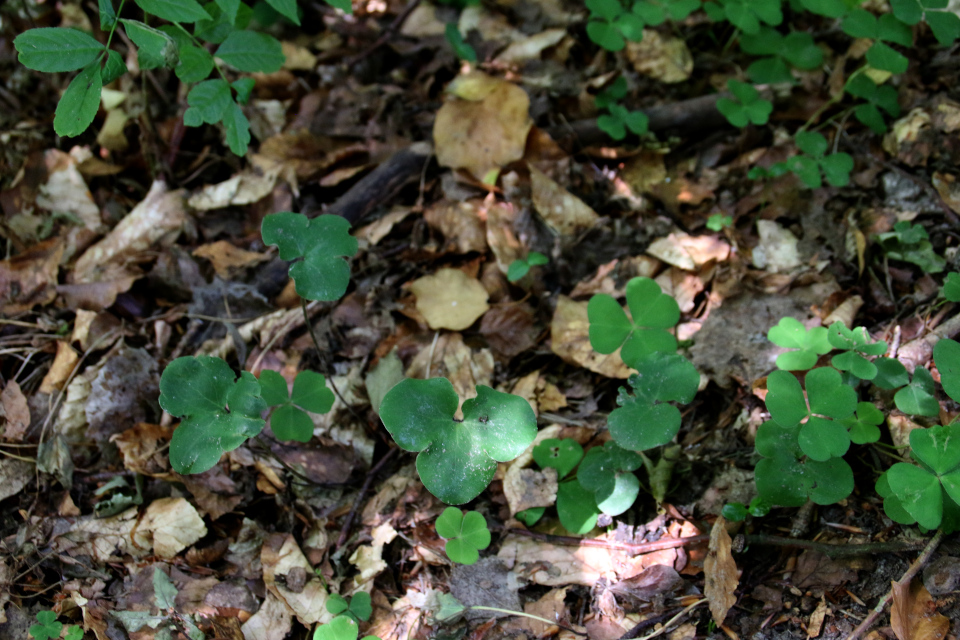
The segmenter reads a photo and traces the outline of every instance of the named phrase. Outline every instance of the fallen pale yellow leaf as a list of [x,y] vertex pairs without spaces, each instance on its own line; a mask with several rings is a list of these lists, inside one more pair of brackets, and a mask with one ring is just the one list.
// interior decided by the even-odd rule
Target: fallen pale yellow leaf
[[468,328],[489,309],[487,302],[488,294],[478,280],[471,278],[458,269],[443,268],[433,275],[425,276],[411,283],[410,287],[416,297],[416,307],[432,329],[447,329],[457,331]]

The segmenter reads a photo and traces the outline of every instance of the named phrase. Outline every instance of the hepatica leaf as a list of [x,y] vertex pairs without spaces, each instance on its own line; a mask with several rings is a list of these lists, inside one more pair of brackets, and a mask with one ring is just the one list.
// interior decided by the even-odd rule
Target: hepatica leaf
[[163,372],[160,383],[160,405],[165,411],[182,420],[180,426],[175,430],[170,446],[170,458],[173,468],[180,474],[199,473],[214,467],[223,453],[237,448],[245,441],[261,431],[265,423],[261,416],[268,406],[261,396],[260,384],[252,374],[244,371],[238,381],[232,369],[222,359],[206,356],[179,358],[170,363]]
[[266,215],[262,224],[262,234],[265,244],[278,245],[280,257],[285,260],[298,260],[290,266],[289,274],[294,279],[297,293],[305,299],[329,301],[339,299],[345,292],[349,282],[349,266],[345,258],[353,256],[358,248],[357,239],[349,235],[350,223],[340,216],[326,214],[310,220],[305,215],[289,212]]
[[491,536],[484,518],[480,513],[473,511],[465,513],[455,507],[448,507],[438,518],[436,522],[436,530],[438,535],[446,540],[445,550],[449,558],[453,561],[461,564],[470,565],[476,563],[479,558],[479,551],[487,548],[491,541]]
[[545,439],[534,448],[532,454],[534,459],[542,469],[553,468],[557,470],[558,478],[562,479],[572,471],[582,459],[584,455],[582,446],[576,441],[570,438],[563,439]]
[[790,371],[811,369],[815,366],[819,356],[827,353],[833,349],[828,340],[826,327],[815,327],[808,329],[797,319],[790,317],[783,317],[778,324],[770,329],[767,338],[777,346],[792,350],[781,354],[777,357],[776,364],[779,369]]
[[578,535],[584,535],[595,527],[599,513],[593,493],[582,487],[578,480],[574,479],[559,484],[556,504],[559,519],[562,525],[569,531]]
[[659,285],[650,278],[640,277],[629,280],[626,289],[627,304],[633,320],[628,318],[625,312],[611,296],[604,294],[594,295],[588,304],[589,334],[592,347],[600,353],[611,353],[622,345],[621,358],[631,367],[637,359],[656,352],[674,352],[677,346],[675,337],[664,330],[676,325],[679,319],[679,307],[672,297],[662,292]]
[[463,402],[463,421],[456,421],[454,417],[459,401],[451,383],[446,378],[434,378],[429,380],[405,379],[393,387],[384,397],[380,407],[380,415],[385,427],[400,447],[408,451],[420,452],[417,458],[417,468],[423,483],[431,493],[447,504],[462,504],[478,496],[493,478],[497,463],[512,460],[528,447],[536,435],[536,418],[529,404],[522,398],[481,385],[477,386],[477,397]]
[[333,392],[327,388],[325,376],[309,370],[301,371],[294,380],[292,396],[288,394],[286,380],[279,373],[265,369],[261,374],[260,380],[263,398],[268,405],[275,408],[271,417],[271,430],[281,440],[294,440],[305,443],[312,437],[314,426],[313,422],[306,412],[325,413],[330,410],[335,399]]
[[682,356],[658,353],[632,364],[639,371],[627,380],[633,392],[621,387],[617,401],[620,406],[609,414],[608,423],[612,437],[621,447],[634,451],[642,451],[665,444],[674,438],[680,427],[681,417],[679,409],[667,402],[689,403],[693,399],[699,384],[699,374],[693,365]]
[[643,458],[635,452],[623,449],[614,442],[609,442],[602,447],[595,447],[588,452],[581,463],[577,478],[582,487],[593,494],[593,498],[602,512],[612,516],[621,514],[633,504],[639,492],[639,482],[633,472],[643,464]]

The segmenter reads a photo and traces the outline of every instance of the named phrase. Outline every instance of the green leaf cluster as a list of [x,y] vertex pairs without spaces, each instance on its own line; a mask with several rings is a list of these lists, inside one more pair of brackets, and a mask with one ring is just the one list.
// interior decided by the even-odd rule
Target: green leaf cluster
[[820,356],[830,352],[832,348],[827,335],[827,329],[823,327],[813,327],[808,329],[797,319],[790,317],[784,317],[773,327],[768,331],[768,340],[777,346],[791,350],[779,355],[776,360],[776,365],[779,369],[789,371],[801,371],[813,368]]
[[[571,475],[574,470],[584,457],[583,447],[573,439],[545,439],[532,449],[533,458],[541,468],[556,468],[559,481],[556,506],[561,524],[568,530],[581,536],[593,529],[600,511],[597,506],[594,495],[580,484],[577,475]],[[528,513],[523,520],[530,526],[542,516],[544,508],[537,508],[538,513]],[[531,509],[526,512],[535,511]]]
[[630,280],[626,287],[626,296],[630,317],[612,296],[605,294],[598,294],[592,297],[588,304],[589,335],[592,348],[602,354],[609,354],[621,347],[621,358],[629,366],[634,366],[635,362],[651,354],[659,352],[671,353],[676,351],[677,345],[675,337],[665,330],[675,326],[679,320],[680,311],[676,301],[670,296],[662,292],[659,285],[651,278],[639,277]]
[[[359,627],[357,621],[350,616],[346,615],[336,616],[331,622],[318,626],[315,630],[313,636],[313,640],[356,640],[359,636]],[[366,635],[362,640],[379,640],[378,636]]]
[[355,622],[368,621],[372,613],[372,607],[370,594],[363,591],[359,591],[352,596],[349,601],[339,594],[331,594],[326,603],[326,607],[329,612],[334,615],[343,615],[353,619]]
[[900,116],[900,109],[897,90],[888,85],[877,85],[870,77],[863,73],[856,73],[851,75],[845,86],[845,92],[867,101],[855,107],[854,114],[857,119],[878,135],[885,133],[887,129],[883,112],[895,117]]
[[643,33],[644,23],[639,15],[625,9],[620,0],[586,0],[586,6],[589,11],[589,21],[586,28],[588,36],[592,42],[609,51],[615,52],[620,51],[625,47],[626,41],[641,41]]
[[747,34],[755,35],[759,33],[763,23],[774,27],[780,25],[783,20],[783,14],[781,8],[781,0],[713,0],[704,3],[703,7],[709,18],[716,22],[726,20]]
[[267,405],[274,408],[271,415],[271,429],[276,437],[281,440],[294,440],[305,443],[312,437],[314,425],[312,420],[306,412],[319,413],[326,413],[332,408],[335,398],[333,392],[327,388],[325,376],[308,370],[302,371],[295,377],[292,394],[288,392],[287,383],[280,373],[270,370],[263,370],[260,377],[262,396]]
[[479,551],[487,548],[491,541],[491,536],[483,515],[476,511],[464,512],[455,507],[449,507],[438,517],[435,527],[438,535],[446,540],[445,551],[451,561],[462,564],[471,565],[479,561]]
[[922,225],[904,221],[900,221],[895,224],[892,231],[878,234],[877,239],[881,248],[890,259],[899,260],[917,265],[926,273],[939,273],[943,271],[946,265],[945,259],[935,253],[926,230]]
[[536,251],[531,251],[526,258],[514,260],[508,267],[507,278],[509,282],[513,283],[518,281],[528,274],[532,266],[539,266],[547,264],[549,260],[546,255]]
[[646,134],[648,130],[649,119],[642,111],[631,112],[617,102],[627,95],[628,91],[627,81],[623,76],[619,77],[595,97],[595,107],[608,111],[597,118],[598,127],[614,140],[623,140],[627,134],[627,130],[638,136]]
[[757,518],[766,516],[772,507],[759,496],[755,496],[748,505],[737,502],[728,503],[723,506],[721,514],[726,520],[739,522],[745,520],[748,515]]
[[734,98],[724,97],[717,101],[717,109],[734,127],[743,128],[749,124],[760,125],[766,124],[773,109],[772,103],[762,97],[757,89],[751,85],[734,79],[730,79],[727,86],[729,91],[733,94]]
[[578,481],[582,487],[592,494],[594,502],[603,513],[613,516],[621,514],[632,506],[639,492],[639,480],[633,472],[643,464],[643,458],[635,452],[621,448],[614,442],[608,442],[602,447],[596,447],[587,452],[580,464],[577,475]]
[[756,84],[791,83],[795,82],[791,69],[811,70],[820,67],[823,63],[823,52],[816,44],[812,35],[806,32],[792,31],[785,35],[770,27],[761,26],[755,34],[744,33],[740,40],[741,49],[747,54],[764,57],[751,63],[747,70],[748,77]]
[[[52,611],[39,611],[36,615],[36,619],[38,623],[30,626],[28,632],[36,640],[55,640],[59,638],[63,630],[63,624],[57,620],[57,614]],[[80,640],[83,636],[83,629],[78,625],[68,625],[65,637],[66,640]]]
[[871,67],[897,74],[905,72],[909,62],[905,56],[891,47],[888,42],[910,48],[913,42],[912,32],[908,25],[897,18],[895,14],[884,14],[878,17],[865,9],[857,8],[848,13],[841,24],[842,31],[853,38],[867,38],[875,41],[866,53],[866,61]]

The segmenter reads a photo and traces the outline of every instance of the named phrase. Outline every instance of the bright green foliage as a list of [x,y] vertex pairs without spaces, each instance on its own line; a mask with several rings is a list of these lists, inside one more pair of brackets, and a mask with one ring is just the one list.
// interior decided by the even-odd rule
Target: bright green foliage
[[865,9],[855,9],[844,17],[841,27],[845,34],[855,38],[865,38],[876,40],[866,54],[866,60],[870,66],[896,74],[905,72],[908,66],[908,59],[885,43],[893,43],[908,47],[912,46],[912,32],[908,25],[900,21],[894,14],[883,14],[879,18]]
[[32,625],[29,629],[30,635],[37,640],[47,640],[59,638],[62,630],[63,624],[57,620],[57,614],[52,611],[40,611],[35,615],[39,624]]
[[531,251],[525,259],[518,259],[512,262],[508,268],[507,277],[508,281],[512,282],[516,282],[524,277],[529,271],[531,267],[548,264],[549,260],[545,255],[539,252]]
[[960,343],[950,339],[942,339],[935,345],[933,353],[935,364],[940,374],[942,387],[949,397],[960,403]]
[[209,16],[195,0],[136,0],[137,4],[147,13],[152,14],[162,19],[174,22],[192,23],[202,19],[209,19]]
[[357,622],[370,620],[369,619],[372,614],[371,598],[368,592],[359,591],[353,595],[349,601],[338,594],[331,594],[327,601],[326,606],[327,610],[332,614],[337,615],[343,614],[353,619]]
[[755,496],[748,506],[738,502],[729,503],[725,504],[722,510],[722,514],[724,518],[730,521],[742,521],[749,515],[755,517],[763,517],[767,515],[771,508],[760,496]]
[[751,123],[757,125],[766,124],[773,109],[772,103],[761,96],[758,90],[751,85],[730,78],[728,82],[728,89],[734,95],[735,99],[724,97],[717,101],[717,108],[733,126],[741,128]]
[[895,17],[906,24],[913,25],[923,20],[927,22],[935,36],[941,45],[950,46],[956,38],[960,37],[960,17],[948,9],[948,0],[891,0],[890,5]]
[[710,215],[706,223],[706,226],[709,230],[717,232],[721,231],[723,228],[732,226],[733,222],[733,217],[729,215],[725,215],[720,213],[715,213]]
[[577,478],[582,487],[591,493],[598,507],[602,512],[612,516],[619,515],[632,506],[639,492],[639,481],[633,472],[643,464],[643,457],[632,451],[628,451],[620,447],[614,442],[609,442],[602,447],[595,447],[586,453],[578,471]]
[[881,247],[890,259],[899,260],[917,265],[926,273],[938,273],[944,270],[946,262],[943,258],[934,252],[927,231],[923,226],[906,221],[900,221],[895,224],[893,231],[878,234],[877,238]]
[[[269,6],[298,26],[301,24],[298,12],[296,0],[266,0]],[[230,0],[238,4],[239,0]],[[350,8],[348,3],[347,11],[349,14]]]
[[454,562],[467,565],[473,565],[479,558],[479,550],[486,549],[492,540],[483,515],[478,512],[472,511],[465,513],[455,507],[447,507],[436,521],[436,529],[439,536],[447,540],[445,550],[449,558]]
[[[901,524],[911,524],[915,522],[927,529],[943,528],[946,533],[952,533],[958,526],[956,515],[960,508],[960,424],[954,424],[914,430],[910,433],[911,454],[920,466],[896,462],[877,482],[877,491],[884,499],[884,510],[890,518]],[[947,513],[954,517],[945,518]]]
[[553,468],[557,470],[558,478],[563,479],[579,464],[584,455],[583,448],[577,441],[570,438],[563,439],[545,439],[534,448],[532,454],[534,459],[542,469]]
[[941,290],[941,294],[948,302],[960,302],[960,273],[952,272],[947,275]]
[[858,402],[856,414],[840,421],[848,429],[850,440],[856,444],[866,444],[876,442],[880,439],[880,432],[879,425],[884,421],[884,413],[870,402]]
[[909,383],[909,375],[904,366],[898,359],[892,358],[878,358],[873,363],[877,368],[877,374],[872,380],[873,384],[883,389],[890,390],[896,389],[904,385]]
[[[357,621],[348,615],[336,616],[330,623],[318,626],[314,632],[313,640],[357,640],[359,633],[359,627]],[[368,635],[363,638],[363,640],[380,640],[376,636]]]
[[621,140],[625,138],[628,130],[637,136],[647,134],[649,121],[647,115],[640,111],[631,112],[621,105],[611,104],[608,108],[609,113],[599,116],[597,120],[597,126],[614,140]]
[[690,403],[696,393],[700,379],[697,369],[685,358],[677,354],[658,353],[632,363],[639,373],[630,376],[628,383],[631,391],[621,386],[617,400],[619,407],[611,412],[608,418],[608,424],[612,437],[620,447],[633,451],[643,451],[668,443],[677,435],[681,422],[680,410],[668,402]]
[[793,374],[783,371],[774,371],[767,377],[767,388],[766,405],[773,421],[782,428],[789,430],[799,426],[798,441],[801,451],[813,460],[822,462],[844,455],[851,444],[847,429],[838,422],[854,414],[857,408],[856,392],[842,381],[840,374],[832,368],[822,367],[808,372],[805,379],[806,397],[797,378]]
[[349,235],[350,223],[340,216],[325,214],[311,220],[301,213],[282,212],[265,216],[260,230],[265,244],[278,246],[280,258],[284,260],[296,260],[289,269],[289,274],[294,280],[297,294],[306,299],[328,301],[336,300],[343,296],[349,283],[349,265],[344,258],[354,256],[358,248],[357,240]]
[[456,23],[452,22],[446,24],[445,31],[445,36],[448,42],[452,47],[457,58],[469,62],[477,62],[477,55],[475,50],[471,45],[467,43],[460,31]]
[[545,507],[534,507],[516,513],[514,517],[519,521],[530,527],[536,524],[541,519],[545,512]]
[[260,384],[251,373],[243,372],[238,380],[226,362],[213,356],[179,357],[166,367],[161,377],[159,403],[165,411],[183,420],[175,431],[170,446],[170,459],[174,470],[181,474],[200,473],[213,467],[224,453],[237,448],[249,438],[259,434],[266,422],[260,416],[268,406],[261,396]]
[[82,628],[78,625],[71,625],[67,627],[66,632],[64,636],[64,640],[82,640],[84,634]]
[[834,186],[846,186],[849,182],[849,177],[854,165],[852,157],[847,153],[839,152],[826,155],[828,144],[827,140],[817,132],[802,131],[797,133],[795,138],[797,146],[803,153],[787,161],[788,168],[792,171],[810,188],[818,188],[822,187],[821,170],[828,183]]
[[560,521],[564,528],[577,535],[584,535],[595,527],[599,513],[593,493],[587,490],[575,479],[559,483],[557,497],[557,510]]
[[380,416],[387,430],[402,449],[417,452],[417,468],[424,486],[442,501],[449,504],[463,504],[478,496],[493,478],[497,463],[514,459],[528,447],[536,435],[536,418],[529,404],[523,398],[478,385],[477,397],[464,402],[462,408],[464,419],[458,422],[453,418],[460,401],[451,383],[446,378],[434,378],[429,380],[406,379],[394,386],[384,397],[380,409]]
[[930,373],[924,367],[916,367],[912,382],[898,391],[893,398],[898,409],[906,414],[928,416],[939,416],[940,407],[935,395],[934,382]]
[[613,297],[606,294],[599,294],[592,297],[588,305],[589,333],[591,345],[598,353],[607,354],[622,346],[621,357],[626,364],[632,367],[637,360],[656,352],[674,352],[677,346],[675,337],[665,330],[676,325],[679,319],[679,307],[672,297],[663,293],[658,284],[650,278],[631,278],[626,287],[627,306],[630,310],[632,321]]
[[96,115],[99,106],[102,87],[102,80],[99,63],[94,63],[82,70],[70,83],[57,106],[54,121],[54,128],[58,135],[69,137],[76,136],[85,131]]
[[279,70],[285,60],[279,41],[266,34],[249,31],[232,31],[215,52],[215,56],[240,71],[251,72],[271,73]]
[[744,34],[739,41],[743,51],[751,55],[766,56],[751,63],[746,73],[753,82],[758,84],[787,83],[795,82],[790,67],[806,70],[816,69],[823,64],[823,54],[809,33],[793,31],[785,35],[770,27],[761,27],[756,34]]
[[878,372],[877,366],[864,356],[878,356],[884,354],[887,349],[887,344],[883,341],[873,342],[865,328],[848,329],[843,323],[838,321],[829,326],[828,338],[832,347],[845,352],[833,357],[831,362],[834,367],[841,371],[848,371],[853,375],[861,379],[870,380],[874,379]]
[[639,0],[633,4],[632,11],[642,19],[644,23],[653,26],[658,26],[668,19],[679,21],[683,20],[696,10],[700,8],[701,4],[700,0]]
[[267,405],[274,408],[271,417],[271,429],[277,438],[284,441],[291,440],[306,442],[312,437],[314,425],[312,420],[306,412],[325,413],[331,409],[335,400],[333,392],[327,388],[325,377],[312,371],[301,371],[295,378],[292,395],[288,393],[287,382],[280,373],[269,370],[263,370],[260,377],[262,396]]
[[619,0],[586,0],[586,5],[590,13],[590,19],[586,28],[588,36],[594,43],[607,50],[615,52],[623,49],[627,40],[638,41],[642,39],[643,21],[637,14],[626,11]]
[[893,117],[898,117],[900,113],[897,90],[888,85],[877,85],[864,73],[855,73],[850,78],[845,86],[845,91],[851,95],[866,100],[866,103],[858,105],[855,109],[854,113],[858,120],[867,126],[875,133],[879,135],[888,131],[881,109]]
[[776,365],[780,370],[795,371],[808,370],[815,366],[819,356],[827,353],[832,350],[825,327],[815,327],[808,329],[799,321],[791,317],[783,317],[779,323],[768,331],[768,339],[777,346],[793,350],[778,355]]
[[727,20],[747,34],[755,34],[759,32],[762,22],[774,27],[782,23],[783,17],[781,9],[781,0],[715,0],[711,2],[705,2],[704,8],[708,16],[714,21]]
[[48,73],[73,71],[87,67],[99,58],[105,49],[103,45],[89,35],[76,29],[62,28],[39,28],[29,30],[17,36],[14,41],[14,46],[19,54],[18,61],[29,69]]

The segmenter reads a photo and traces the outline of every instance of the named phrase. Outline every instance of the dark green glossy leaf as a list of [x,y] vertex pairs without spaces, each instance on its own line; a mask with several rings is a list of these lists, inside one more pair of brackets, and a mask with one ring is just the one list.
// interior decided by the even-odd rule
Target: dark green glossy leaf
[[70,83],[61,98],[57,106],[54,119],[54,130],[60,136],[71,137],[79,135],[85,131],[93,121],[99,108],[102,88],[101,70],[98,63],[94,62],[77,74]]
[[18,61],[29,69],[48,73],[72,71],[85,68],[98,59],[104,50],[104,46],[88,34],[75,29],[65,28],[38,28],[28,30],[17,36],[13,43],[18,53]]

